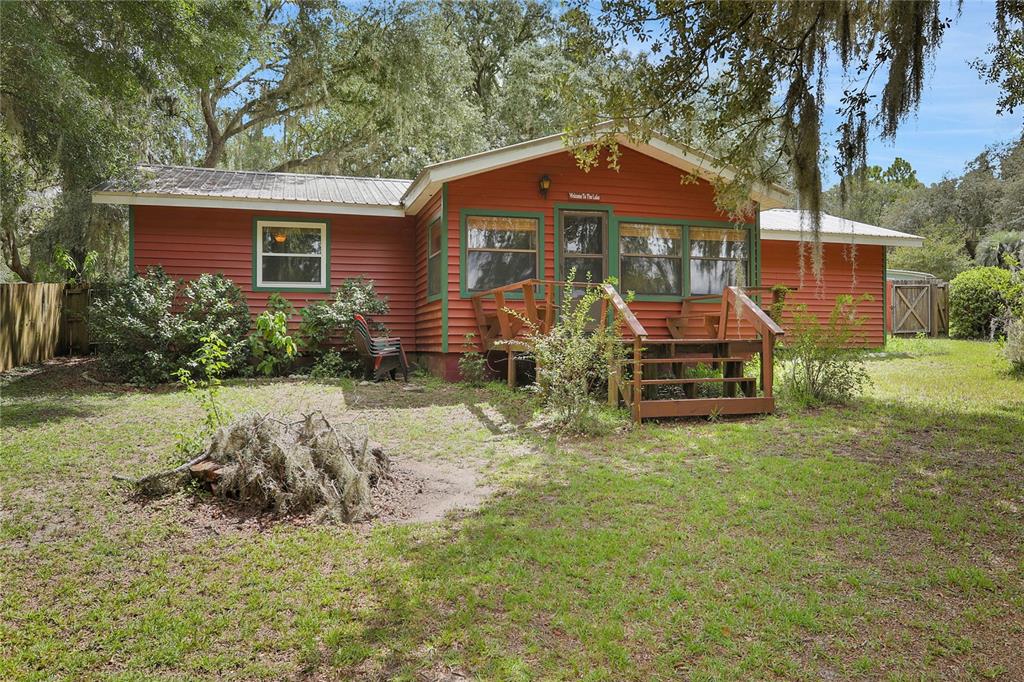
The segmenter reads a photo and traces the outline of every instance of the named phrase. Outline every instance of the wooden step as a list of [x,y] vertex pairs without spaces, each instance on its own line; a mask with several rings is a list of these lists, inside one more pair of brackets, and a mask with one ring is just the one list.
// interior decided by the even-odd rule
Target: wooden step
[[[678,356],[670,358],[647,358],[641,359],[641,364],[647,365],[664,364],[708,364],[734,362],[746,362],[751,358],[736,356],[714,357]],[[632,360],[627,360],[625,364],[631,364]]]
[[678,378],[656,379],[647,379],[641,380],[641,385],[684,385],[695,384],[718,383],[744,383],[748,382],[753,383],[757,380],[751,377],[698,377],[696,378]]
[[654,418],[723,415],[768,414],[774,410],[775,401],[773,397],[736,397],[732,398],[684,399],[643,400],[633,406],[638,410],[639,419]]

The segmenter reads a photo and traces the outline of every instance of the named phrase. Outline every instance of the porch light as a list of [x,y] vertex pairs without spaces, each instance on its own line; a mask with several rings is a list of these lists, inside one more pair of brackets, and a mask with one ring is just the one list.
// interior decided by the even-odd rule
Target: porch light
[[547,175],[543,175],[539,180],[539,188],[541,196],[546,199],[549,190],[551,186],[551,178]]
[[286,233],[281,232],[277,232],[273,234],[273,241],[279,244],[283,244],[286,241],[287,237]]

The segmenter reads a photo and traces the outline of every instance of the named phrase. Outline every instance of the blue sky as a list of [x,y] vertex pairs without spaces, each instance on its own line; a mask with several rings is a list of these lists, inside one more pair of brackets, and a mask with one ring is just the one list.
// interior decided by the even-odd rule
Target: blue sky
[[[985,83],[969,65],[970,60],[986,57],[986,50],[995,37],[991,25],[994,19],[994,3],[986,1],[969,0],[964,3],[962,15],[946,33],[927,82],[919,112],[901,127],[893,143],[876,139],[869,144],[869,164],[888,166],[897,155],[906,158],[917,171],[919,179],[927,183],[938,181],[945,175],[960,175],[964,166],[988,145],[1017,139],[1024,128],[1024,110],[1001,116],[996,115],[997,87]],[[825,125],[834,128],[836,117],[829,112]],[[825,177],[826,187],[834,183],[835,175]],[[943,7],[947,15],[953,14],[952,4]],[[829,102],[829,111],[835,111],[834,103]]]

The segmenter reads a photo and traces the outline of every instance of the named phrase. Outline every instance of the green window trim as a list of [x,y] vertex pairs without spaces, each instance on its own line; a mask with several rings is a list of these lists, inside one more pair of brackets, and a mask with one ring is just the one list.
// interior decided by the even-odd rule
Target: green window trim
[[[459,278],[460,296],[464,299],[469,299],[479,291],[468,290],[468,254],[467,221],[469,217],[477,216],[484,217],[506,217],[535,219],[537,223],[537,278],[542,280],[545,276],[545,217],[543,212],[521,211],[511,211],[471,208],[462,208],[460,212],[459,227],[460,225],[459,239],[460,243]],[[522,294],[508,294],[506,298],[515,299]]]
[[[680,302],[688,294],[690,285],[689,272],[689,225],[696,225],[696,221],[688,221],[676,219],[629,216],[615,216],[615,239],[609,246],[614,249],[614,255],[610,255],[615,264],[617,280],[621,271],[620,226],[623,223],[631,223],[676,226],[682,228],[682,256],[681,261],[683,290],[683,294],[634,294],[633,301],[666,302]],[[628,293],[622,289],[623,294]]]
[[[302,218],[271,216],[254,216],[252,220],[252,255],[251,274],[252,292],[309,293],[329,293],[331,289],[331,234],[332,228],[330,218]],[[260,284],[258,280],[258,271],[260,235],[259,231],[261,222],[306,223],[313,225],[320,225],[324,227],[323,256],[323,285],[305,286],[280,286],[266,283]]]
[[[441,231],[442,219],[442,210],[427,224],[426,241],[426,251],[427,295],[426,299],[427,303],[443,300],[445,294],[447,281],[446,235],[445,231]],[[439,257],[438,268],[438,289],[435,293],[431,293],[431,279],[430,262],[432,257]],[[439,231],[439,251],[435,254],[431,254],[431,245],[432,235],[435,231]]]
[[127,247],[128,265],[128,274],[132,275],[136,272],[135,265],[135,205],[128,205],[128,243]]

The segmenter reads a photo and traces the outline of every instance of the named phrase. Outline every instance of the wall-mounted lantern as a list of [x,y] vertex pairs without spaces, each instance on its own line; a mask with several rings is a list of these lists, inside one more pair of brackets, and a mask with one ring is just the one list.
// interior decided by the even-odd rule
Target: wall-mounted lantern
[[551,185],[551,180],[549,176],[545,174],[539,180],[539,188],[541,196],[546,199]]

